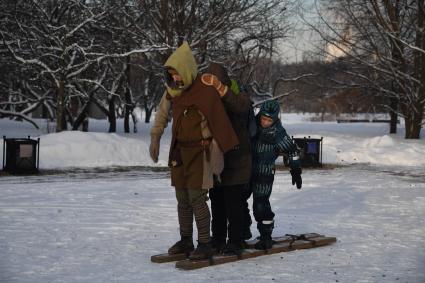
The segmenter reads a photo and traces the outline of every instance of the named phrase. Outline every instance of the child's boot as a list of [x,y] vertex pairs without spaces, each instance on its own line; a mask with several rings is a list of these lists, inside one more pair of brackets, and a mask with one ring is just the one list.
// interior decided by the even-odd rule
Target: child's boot
[[268,220],[264,220],[257,225],[257,226],[260,233],[260,237],[258,242],[255,245],[255,249],[262,250],[264,250],[271,249],[274,242],[273,243],[272,237],[272,233],[274,226],[274,221],[272,220],[266,221]]

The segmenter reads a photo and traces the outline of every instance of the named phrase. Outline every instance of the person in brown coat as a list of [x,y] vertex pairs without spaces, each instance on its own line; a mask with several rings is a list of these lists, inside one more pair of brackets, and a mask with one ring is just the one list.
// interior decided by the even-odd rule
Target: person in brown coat
[[203,77],[210,76],[210,81],[217,80],[228,86],[231,90],[221,97],[223,103],[230,120],[241,144],[224,154],[224,168],[215,184],[214,188],[209,191],[211,202],[212,224],[212,238],[213,246],[218,252],[222,252],[226,254],[239,254],[243,241],[246,237],[243,230],[250,225],[244,221],[250,222],[252,219],[245,219],[244,211],[245,199],[243,196],[244,190],[246,190],[250,180],[252,163],[249,127],[249,117],[253,114],[250,100],[247,95],[239,91],[236,82],[230,79],[225,69],[220,65],[212,62]]
[[[188,253],[194,248],[192,239],[193,229],[193,218],[195,218],[198,232],[198,247],[189,255],[190,259],[202,259],[210,257],[212,253],[210,234],[210,214],[207,202],[208,189],[213,187],[213,174],[219,174],[220,168],[215,168],[217,156],[234,148],[239,142],[226,113],[219,94],[227,91],[227,87],[221,86],[207,85],[201,82],[201,77],[198,73],[195,59],[187,43],[183,43],[169,58],[165,64],[167,89],[165,95],[160,104],[160,110],[172,109],[172,137],[169,156],[169,165],[171,169],[171,184],[175,187],[181,239],[168,250],[169,254],[182,253]],[[160,137],[166,125],[164,118],[167,114],[163,113],[155,117],[154,126],[151,131],[151,142],[150,151],[152,159],[156,161],[158,157]]]

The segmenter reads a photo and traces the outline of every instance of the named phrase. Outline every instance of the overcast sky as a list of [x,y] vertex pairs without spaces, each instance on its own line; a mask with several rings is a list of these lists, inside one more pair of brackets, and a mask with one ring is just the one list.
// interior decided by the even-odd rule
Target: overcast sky
[[279,43],[280,45],[280,53],[283,62],[298,62],[302,61],[303,52],[315,52],[315,46],[320,43],[318,35],[312,32],[310,28],[306,22],[313,23],[317,21],[318,17],[315,5],[314,0],[299,0],[295,11],[292,11],[290,21],[295,27],[294,32],[290,34],[288,38]]

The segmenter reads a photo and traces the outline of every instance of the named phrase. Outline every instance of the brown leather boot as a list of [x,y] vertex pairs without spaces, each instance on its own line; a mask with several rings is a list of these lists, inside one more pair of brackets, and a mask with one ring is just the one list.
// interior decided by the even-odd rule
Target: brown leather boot
[[171,247],[169,248],[168,252],[170,255],[173,254],[185,253],[188,254],[194,250],[194,247],[192,237],[183,237]]

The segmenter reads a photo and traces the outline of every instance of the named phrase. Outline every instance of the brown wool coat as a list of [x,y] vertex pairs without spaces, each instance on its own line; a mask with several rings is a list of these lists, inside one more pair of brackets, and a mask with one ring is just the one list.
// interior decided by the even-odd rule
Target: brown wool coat
[[[171,167],[171,177],[172,185],[178,189],[200,189],[208,182],[204,180],[204,176],[203,172],[205,171],[204,164],[205,155],[204,152],[204,147],[200,146],[196,146],[186,147],[179,144],[184,141],[188,142],[193,141],[197,141],[203,139],[202,130],[202,123],[204,118],[199,111],[195,107],[191,107],[186,110],[185,114],[180,117],[176,126],[176,144],[174,147],[174,154],[172,151],[170,158],[173,161],[180,161],[178,165]],[[178,153],[178,157],[174,155]]]
[[[164,65],[165,69],[174,69],[182,77],[183,87],[178,89],[173,88],[167,85],[166,99],[161,100],[159,110],[155,117],[154,125],[151,131],[152,138],[159,139],[162,134],[167,122],[167,115],[171,107],[173,116],[172,137],[170,149],[169,163],[171,167],[171,173],[172,185],[179,189],[210,189],[213,185],[213,175],[219,175],[224,167],[223,154],[238,145],[238,138],[232,127],[218,93],[214,87],[205,85],[201,81],[197,69],[197,64],[189,45],[185,42],[168,58]],[[201,139],[208,139],[213,141],[208,146],[199,144]],[[187,146],[188,141],[193,146]]]
[[172,166],[172,185],[179,189],[207,189],[212,187],[212,178],[210,187],[205,188],[205,181],[209,177],[205,175],[210,173],[209,163],[205,162],[207,152],[201,147],[197,147],[185,148],[179,145],[179,141],[192,142],[196,142],[206,137],[202,130],[202,120],[204,119],[207,125],[210,135],[218,145],[222,152],[228,152],[238,145],[238,138],[233,128],[218,94],[213,87],[204,85],[198,76],[191,86],[179,96],[172,98],[170,96],[173,116],[172,134],[172,138],[170,150],[170,164],[172,165],[176,158],[175,154],[177,151],[182,162],[179,166]]
[[177,128],[177,121],[187,108],[194,105],[206,118],[208,122],[208,126],[211,132],[212,136],[217,142],[223,153],[225,153],[239,144],[238,139],[218,94],[214,87],[205,85],[200,81],[200,76],[198,76],[189,89],[183,91],[182,95],[172,98],[172,109],[173,121],[172,132],[173,134],[171,146],[173,147],[175,143],[176,132]]

